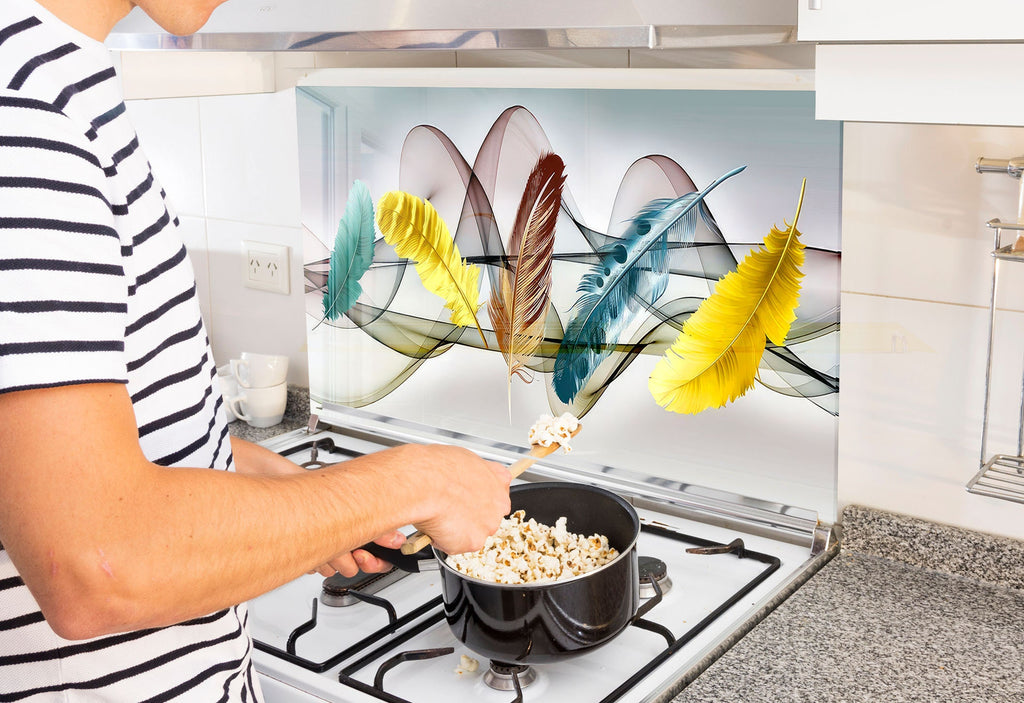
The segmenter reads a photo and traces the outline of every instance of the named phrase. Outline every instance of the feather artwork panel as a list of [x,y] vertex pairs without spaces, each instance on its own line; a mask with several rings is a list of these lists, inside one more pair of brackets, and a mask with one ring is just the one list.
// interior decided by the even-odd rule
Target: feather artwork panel
[[707,409],[721,407],[745,394],[754,384],[767,339],[777,346],[784,345],[799,302],[805,248],[796,227],[803,201],[806,178],[802,185],[796,212],[791,226],[785,232],[773,226],[762,246],[751,252],[738,266],[719,281],[715,290],[686,321],[678,337],[655,367],[649,379],[649,390],[658,404],[673,412],[695,414]]
[[601,261],[583,276],[577,288],[580,296],[570,310],[570,318],[554,363],[553,384],[556,395],[562,402],[570,403],[585,385],[599,364],[610,355],[624,331],[643,307],[654,303],[667,287],[667,247],[669,238],[682,242],[692,241],[701,202],[715,187],[743,170],[745,166],[727,172],[701,191],[670,200],[653,200],[635,216],[621,241],[601,248]]
[[545,320],[549,305],[555,232],[565,178],[563,160],[555,154],[548,153],[541,156],[529,177],[517,210],[507,252],[508,265],[500,270],[498,276],[499,286],[492,291],[488,310],[499,348],[507,361],[509,385],[514,375],[532,381],[525,362],[537,349],[545,336]]
[[415,262],[415,268],[425,288],[445,300],[445,307],[451,311],[451,324],[458,326],[476,326],[486,347],[486,340],[476,314],[479,308],[479,286],[480,268],[463,260],[448,227],[432,205],[426,200],[402,191],[391,191],[383,195],[378,202],[376,216],[377,224],[387,243],[394,247],[399,256]]
[[326,290],[323,297],[323,312],[326,320],[335,320],[351,308],[362,293],[359,280],[369,268],[373,259],[375,231],[373,202],[367,186],[357,179],[351,187],[344,212],[339,222],[330,261]]

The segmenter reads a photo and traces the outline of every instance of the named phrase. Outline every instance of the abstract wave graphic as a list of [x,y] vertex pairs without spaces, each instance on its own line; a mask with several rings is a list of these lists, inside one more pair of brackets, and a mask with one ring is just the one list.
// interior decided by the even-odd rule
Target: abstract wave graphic
[[[629,319],[605,339],[599,360],[571,393],[556,391],[554,379],[559,353],[579,295],[576,291],[586,275],[607,264],[611,252],[626,250],[635,237],[638,218],[655,201],[672,202],[701,191],[680,164],[665,155],[653,154],[637,159],[622,176],[608,226],[602,231],[585,223],[572,196],[573,164],[565,163],[565,176],[551,256],[552,293],[529,353],[517,355],[517,377],[544,384],[550,411],[584,416],[640,355],[661,356],[677,337],[685,321],[712,292],[717,281],[737,267],[737,258],[759,242],[727,242],[704,198],[694,204],[685,236],[667,235],[644,258],[640,280],[628,298]],[[480,298],[487,301],[516,267],[518,254],[511,249],[516,216],[531,174],[545,155],[557,154],[534,115],[523,106],[505,108],[485,136],[472,165],[442,129],[424,124],[409,130],[401,149],[399,181],[397,189],[429,201],[446,219],[462,257],[486,271]],[[423,290],[415,273],[405,276],[412,263],[399,257],[382,238],[376,239],[372,267],[361,277],[362,294],[344,316],[323,325],[356,329],[396,353],[387,377],[367,387],[346,389],[339,402],[355,408],[370,405],[402,386],[422,365],[459,345],[497,356],[497,373],[507,373],[508,365],[500,350],[501,320],[491,316],[488,303],[481,307],[482,338],[477,328],[453,325],[441,303]],[[807,246],[804,269],[807,274],[796,319],[784,346],[768,344],[757,375],[762,386],[782,395],[803,398],[832,415],[838,415],[838,354],[820,352],[840,329],[835,292],[839,278],[839,252]],[[331,253],[319,241],[323,256],[307,254],[305,273],[307,313],[320,321]],[[720,188],[740,187],[742,174]]]
[[668,241],[687,246],[692,244],[695,234],[698,209],[706,194],[724,181],[740,172],[741,167],[728,172],[699,193],[688,193],[676,199],[659,199],[651,201],[631,220],[629,230],[621,240],[599,251],[603,258],[583,276],[577,288],[580,296],[570,311],[571,318],[556,357],[553,378],[555,393],[563,402],[571,403],[603,360],[612,352],[612,346],[642,310],[641,304],[654,305],[667,288]]

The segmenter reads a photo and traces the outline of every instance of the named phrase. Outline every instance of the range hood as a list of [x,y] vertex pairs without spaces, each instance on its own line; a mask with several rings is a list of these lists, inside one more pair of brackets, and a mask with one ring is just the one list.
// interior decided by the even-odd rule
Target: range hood
[[115,27],[106,44],[114,49],[178,49],[244,51],[508,50],[581,49],[709,49],[774,46],[795,43],[797,6],[792,0],[567,0],[559,3],[548,0],[374,0],[230,0],[216,10],[205,27],[195,35],[180,38],[166,33],[137,8]]

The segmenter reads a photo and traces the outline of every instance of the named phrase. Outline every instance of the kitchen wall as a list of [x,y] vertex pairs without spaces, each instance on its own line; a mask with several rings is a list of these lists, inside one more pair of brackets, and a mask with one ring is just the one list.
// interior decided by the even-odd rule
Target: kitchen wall
[[[114,52],[128,107],[147,155],[177,210],[202,293],[202,308],[216,359],[220,365],[244,351],[286,354],[290,357],[289,383],[304,385],[309,382],[302,323],[301,232],[293,87],[300,78],[318,68],[399,67],[442,68],[511,66],[613,68],[719,67],[722,61],[732,68],[772,65],[788,80],[800,80],[813,59],[813,46],[744,47],[732,53],[699,49],[653,51],[613,49],[469,52],[444,51],[358,52],[202,52],[198,51]],[[282,244],[292,248],[289,296],[243,287],[242,240]]]
[[[294,87],[297,80],[317,68],[379,66],[455,67],[459,65],[503,65],[513,59],[502,52],[491,52],[486,59],[459,59],[454,52],[351,53],[175,52],[114,52],[129,110],[142,144],[182,223],[182,231],[199,283],[203,313],[217,364],[223,364],[244,350],[289,355],[289,384],[309,384],[303,321],[300,206]],[[243,240],[285,245],[291,249],[289,295],[243,287]],[[630,62],[625,50],[590,50],[571,53],[553,51],[535,57],[537,65],[620,67]],[[807,62],[806,51],[791,49],[779,55],[779,66]],[[654,57],[639,64],[662,65],[666,59]],[[523,62],[522,52],[514,59]]]
[[[973,165],[978,156],[1009,157],[1024,153],[1024,129],[965,126],[847,123],[844,130],[842,356],[838,477],[840,506],[856,503],[1024,539],[1024,506],[966,493],[964,485],[979,468],[993,237],[984,223],[991,218],[1016,219],[1018,183],[1005,175],[976,175]],[[221,364],[244,349],[288,354],[292,361],[289,382],[303,384],[308,379],[302,319],[299,198],[294,96],[288,86],[315,66],[361,64],[366,54],[212,54],[171,52],[160,54],[124,54],[120,58],[130,113],[157,174],[176,205],[199,282],[215,355]],[[1024,356],[1024,266],[1010,264],[1004,269],[999,288],[989,450],[1016,454],[1018,406]],[[291,246],[291,293],[287,296],[242,287],[241,241],[245,239]],[[538,65],[620,65],[621,56],[593,52],[585,56],[537,57]],[[395,56],[393,63],[456,66],[454,53]],[[375,65],[388,65],[389,56],[375,56]]]
[[[292,90],[275,91],[274,57],[270,54],[138,54],[120,60],[128,110],[156,175],[180,217],[184,239],[196,273],[204,318],[217,364],[223,364],[243,351],[284,354],[290,357],[288,382],[301,385],[308,384],[302,304],[301,243],[294,94]],[[243,240],[290,247],[289,295],[244,287]],[[153,95],[187,95],[191,97],[157,97]]]
[[[857,503],[1024,539],[1024,505],[966,493],[965,484],[979,468],[988,330],[988,306],[991,293],[993,232],[984,225],[991,218],[1016,221],[1019,182],[1003,174],[976,174],[973,163],[981,156],[1008,158],[1024,152],[1024,128],[935,125],[846,123],[844,127],[843,238],[839,485],[840,506]],[[992,377],[993,397],[989,428],[989,452],[1017,454],[1017,430],[1024,350],[1024,266],[1010,261],[1001,268]]]

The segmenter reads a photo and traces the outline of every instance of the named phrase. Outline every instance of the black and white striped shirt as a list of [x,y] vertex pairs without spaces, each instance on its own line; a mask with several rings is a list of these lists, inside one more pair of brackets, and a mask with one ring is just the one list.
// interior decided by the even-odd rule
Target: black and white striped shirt
[[[142,449],[151,462],[166,466],[232,468],[226,415],[214,382],[216,371],[200,315],[193,272],[177,229],[178,222],[153,176],[127,115],[109,52],[102,45],[69,27],[31,0],[1,0],[0,5],[0,393],[81,383],[114,382],[126,384],[134,408]],[[245,608],[240,606],[174,626],[76,642],[62,640],[49,627],[6,552],[0,549],[0,701],[258,701]]]

